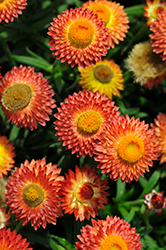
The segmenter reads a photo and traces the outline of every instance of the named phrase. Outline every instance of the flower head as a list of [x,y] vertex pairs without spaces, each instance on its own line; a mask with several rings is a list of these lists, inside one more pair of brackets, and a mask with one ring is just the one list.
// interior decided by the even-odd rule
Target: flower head
[[28,247],[30,243],[25,241],[28,239],[22,239],[22,238],[21,234],[17,234],[17,232],[15,229],[12,233],[9,227],[9,229],[3,228],[1,229],[0,230],[0,243],[1,249],[8,249],[15,250],[13,249],[24,250],[33,250],[32,248],[28,248]]
[[165,1],[157,0],[146,0],[146,4],[148,5],[143,6],[144,10],[145,10],[144,15],[146,17],[147,21],[147,26],[148,26],[154,21],[155,21],[158,16],[158,15],[161,11],[166,10],[166,3]]
[[10,171],[14,166],[15,161],[14,160],[15,154],[14,150],[13,143],[10,143],[6,136],[0,136],[0,179],[3,178],[4,175],[7,175],[8,171]]
[[32,130],[37,127],[37,122],[43,126],[47,126],[45,121],[49,121],[49,117],[52,113],[52,108],[56,108],[55,101],[52,97],[54,93],[49,84],[48,86],[48,80],[44,78],[42,73],[35,73],[33,67],[26,67],[21,65],[20,67],[14,67],[11,72],[7,72],[3,79],[3,83],[0,82],[0,104],[2,105],[2,109],[7,117],[11,123],[16,123],[17,127],[24,127],[26,130],[28,127]]
[[87,92],[85,91],[79,91],[79,93],[75,93],[71,96],[65,99],[64,103],[61,103],[61,108],[58,108],[58,113],[54,114],[58,121],[55,121],[56,136],[59,136],[59,140],[61,140],[63,146],[66,146],[66,149],[72,149],[72,154],[76,153],[77,158],[82,155],[84,157],[87,155],[91,157],[93,154],[93,144],[96,140],[96,136],[100,133],[102,129],[102,125],[105,121],[109,122],[114,116],[119,116],[118,107],[114,106],[114,103],[107,97],[104,94],[100,95],[98,91],[94,93],[91,91]]
[[1,204],[0,207],[0,229],[1,229],[7,225],[11,224],[10,223],[9,218],[10,220],[10,215],[6,214],[6,207],[1,207]]
[[24,164],[21,164],[20,168],[15,168],[15,170],[10,177],[6,187],[7,191],[5,195],[6,199],[5,198],[6,205],[10,207],[9,213],[16,213],[16,220],[23,221],[23,226],[30,222],[36,231],[39,226],[46,227],[47,222],[55,225],[57,217],[63,216],[60,205],[60,188],[61,182],[64,178],[59,176],[61,169],[57,169],[57,166],[50,163],[46,165],[44,157],[42,160],[33,160],[29,163],[27,159]]
[[130,56],[126,59],[126,68],[131,71],[133,72],[135,81],[140,83],[140,85],[150,89],[154,86],[156,87],[160,84],[161,84],[163,79],[166,75],[166,62],[163,62],[159,55],[153,52],[153,49],[149,41],[141,43],[135,45],[131,52]]
[[141,250],[142,248],[139,234],[136,233],[136,229],[135,228],[131,228],[129,223],[124,220],[119,218],[120,217],[111,217],[107,216],[106,220],[100,220],[96,221],[92,218],[92,226],[88,225],[87,225],[81,229],[81,235],[77,236],[79,240],[76,244],[76,249],[79,250],[121,250],[119,249],[128,250],[130,249],[135,250]]
[[166,114],[160,113],[159,114],[157,117],[157,119],[154,119],[154,123],[150,125],[154,130],[155,131],[155,135],[157,139],[158,152],[158,156],[160,159],[160,164],[166,163],[166,139],[165,141],[166,135]]
[[5,178],[1,179],[0,177],[0,203],[3,207],[5,205],[5,201],[4,203],[6,189],[7,179]]
[[125,33],[127,33],[129,26],[127,25],[129,22],[127,15],[124,10],[124,6],[122,6],[118,3],[110,1],[104,0],[99,0],[91,1],[91,0],[85,3],[84,3],[82,7],[86,9],[87,8],[94,12],[93,13],[98,15],[98,18],[105,22],[107,28],[109,28],[110,35],[111,37],[110,41],[110,45],[113,49],[115,45],[115,44],[119,44],[119,41],[123,41],[126,36]]
[[102,169],[102,173],[106,173],[106,175],[110,175],[110,178],[116,180],[120,177],[122,181],[130,182],[134,179],[138,182],[139,175],[144,176],[145,171],[149,171],[148,166],[153,167],[153,160],[157,160],[156,155],[157,155],[156,148],[156,141],[153,129],[148,129],[148,124],[145,124],[144,121],[140,122],[139,118],[135,120],[133,116],[131,120],[127,114],[126,117],[122,116],[113,120],[111,124],[106,123],[103,125],[103,129],[101,133],[97,138],[99,141],[94,146],[95,160],[101,162],[97,167]]
[[60,15],[59,14],[57,18],[53,18],[54,22],[52,22],[48,33],[52,39],[48,44],[51,45],[51,49],[56,57],[56,59],[61,59],[61,62],[66,62],[67,65],[71,64],[71,67],[74,67],[77,63],[79,67],[80,66],[85,67],[86,65],[90,66],[96,62],[101,60],[101,56],[105,56],[109,48],[110,48],[109,43],[110,38],[109,31],[102,20],[98,19],[96,15],[88,9],[78,8],[67,10]]
[[147,205],[147,209],[146,213],[147,212],[155,210],[158,215],[161,215],[162,213],[162,209],[165,208],[166,208],[166,197],[163,196],[164,192],[165,191],[156,192],[154,189],[150,192],[152,193],[146,194],[144,195],[145,199],[144,203]]
[[62,185],[61,192],[63,194],[63,198],[61,200],[62,204],[62,208],[65,212],[70,214],[74,212],[76,220],[80,219],[81,221],[85,219],[85,216],[89,221],[90,216],[95,217],[98,213],[98,208],[104,209],[103,204],[107,204],[107,200],[106,196],[109,195],[106,191],[109,187],[105,185],[109,182],[106,180],[101,180],[101,174],[97,174],[97,169],[95,168],[91,169],[90,165],[85,165],[79,169],[77,165],[75,168],[75,173],[69,169],[69,174],[66,174],[65,179]]
[[101,62],[97,62],[95,65],[89,66],[91,67],[87,66],[85,68],[79,67],[79,70],[81,74],[81,79],[79,83],[80,86],[84,89],[88,91],[91,90],[94,92],[99,91],[100,95],[101,94],[105,93],[111,100],[113,96],[113,95],[120,96],[120,94],[119,90],[123,90],[124,88],[123,83],[124,85],[124,79],[122,73],[119,66],[112,60],[108,60],[106,59]]
[[165,33],[166,27],[166,11],[163,11],[158,14],[158,18],[150,25],[150,29],[153,33],[149,35],[151,38],[152,47],[154,47],[153,52],[160,54],[161,57],[163,61],[166,60],[166,37]]
[[0,23],[9,23],[9,21],[13,22],[15,17],[18,18],[18,14],[22,14],[22,10],[26,8],[27,2],[26,4],[26,0],[1,0],[0,3]]

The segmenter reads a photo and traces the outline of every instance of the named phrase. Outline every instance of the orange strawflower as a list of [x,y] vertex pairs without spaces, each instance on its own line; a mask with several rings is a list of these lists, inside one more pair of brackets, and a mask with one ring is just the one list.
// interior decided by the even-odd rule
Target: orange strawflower
[[106,175],[110,175],[110,178],[116,181],[119,177],[122,181],[130,182],[134,179],[138,182],[139,175],[144,176],[145,171],[149,171],[148,166],[153,167],[153,160],[157,160],[156,144],[156,140],[153,129],[148,129],[148,124],[145,124],[144,121],[140,122],[139,118],[135,120],[133,116],[131,120],[127,114],[126,117],[120,115],[119,119],[114,119],[111,124],[105,123],[101,134],[96,138],[100,141],[94,145],[95,160],[101,162],[98,166],[102,171],[102,173],[106,173]]
[[81,78],[79,83],[78,84],[84,89],[88,91],[91,90],[94,92],[99,91],[100,94],[106,94],[111,100],[115,94],[115,96],[120,96],[120,94],[119,90],[123,90],[124,88],[124,80],[122,72],[120,69],[119,65],[117,65],[113,60],[109,60],[105,59],[103,61],[99,62],[98,61],[95,65],[89,66],[91,67],[87,66],[84,68],[80,67],[78,68],[81,74]]
[[161,11],[166,10],[166,1],[156,0],[151,0],[153,1],[147,0],[146,0],[146,4],[148,5],[143,6],[143,7],[145,11],[143,15],[146,17],[147,21],[147,26],[148,26],[154,21],[155,21],[158,16],[158,15]]
[[166,37],[165,33],[166,27],[166,11],[162,11],[162,12],[158,14],[158,18],[150,25],[150,29],[153,33],[149,35],[151,38],[152,47],[154,47],[153,51],[158,54],[160,54],[161,57],[163,61],[166,60]]
[[50,163],[46,165],[46,161],[44,158],[41,160],[34,161],[33,159],[30,163],[27,159],[24,164],[21,164],[20,168],[15,168],[15,170],[9,178],[6,188],[7,190],[5,194],[6,200],[5,198],[6,205],[10,207],[9,213],[16,213],[16,220],[23,221],[23,226],[30,222],[36,231],[41,225],[44,228],[46,228],[47,222],[55,225],[58,217],[62,216],[62,212],[60,204],[60,188],[63,177],[59,176],[61,169],[57,169],[57,165],[53,165]]
[[8,118],[11,123],[16,123],[17,127],[24,127],[25,129],[29,128],[32,130],[37,128],[37,122],[43,126],[46,126],[46,121],[49,121],[50,119],[48,115],[52,115],[52,108],[56,108],[55,101],[52,97],[54,95],[54,91],[52,90],[50,85],[48,85],[49,81],[43,77],[43,73],[35,73],[33,67],[26,67],[21,65],[20,67],[14,67],[11,72],[7,72],[2,81],[4,83],[0,82],[0,103],[2,106],[2,110],[4,111],[4,115]]
[[154,129],[156,138],[157,138],[158,153],[158,157],[160,158],[160,164],[166,163],[166,139],[165,141],[166,135],[166,114],[160,113],[159,113],[156,120],[155,118],[154,120],[154,124],[151,124],[151,127]]
[[5,227],[7,227],[5,226],[11,224],[10,220],[9,222],[10,216],[11,215],[6,214],[6,207],[1,207],[1,204],[0,207],[0,229],[1,229]]
[[3,228],[1,229],[0,230],[0,243],[1,249],[6,250],[6,249],[15,250],[15,249],[22,250],[33,250],[33,248],[28,248],[28,247],[30,243],[25,241],[27,241],[26,237],[25,240],[24,238],[23,240],[21,234],[17,234],[17,232],[15,229],[12,233],[9,227],[9,229]]
[[96,15],[88,9],[84,10],[83,8],[74,8],[76,9],[65,10],[60,16],[59,14],[57,18],[53,18],[54,22],[52,22],[48,33],[52,39],[48,44],[51,45],[51,49],[56,57],[56,59],[61,59],[61,62],[66,62],[66,66],[67,65],[71,64],[71,67],[74,67],[77,63],[79,67],[80,66],[85,67],[86,65],[90,66],[96,62],[101,60],[101,56],[106,56],[108,49],[110,48],[109,43],[110,38],[109,31],[106,27],[105,23],[102,20],[98,19]]
[[0,136],[0,178],[3,178],[3,176],[8,174],[8,170],[9,172],[14,166],[15,161],[14,160],[15,154],[14,150],[13,143],[10,143],[6,136]]
[[61,200],[62,204],[62,208],[65,212],[70,214],[74,213],[76,220],[80,219],[80,221],[84,221],[85,217],[89,220],[90,216],[95,217],[98,213],[98,208],[104,209],[104,204],[108,204],[106,196],[110,195],[106,191],[109,187],[105,185],[109,182],[106,180],[101,180],[102,175],[97,173],[97,169],[95,168],[91,169],[90,165],[85,165],[79,169],[77,165],[75,168],[75,173],[69,169],[69,174],[65,174],[65,179],[62,185],[61,192],[63,194],[63,198]]
[[86,9],[87,8],[94,12],[93,13],[98,15],[98,18],[105,22],[107,28],[109,28],[110,35],[111,37],[110,41],[110,45],[113,49],[115,46],[115,44],[119,44],[119,41],[123,41],[126,36],[125,33],[127,33],[129,28],[130,27],[126,24],[130,22],[129,21],[127,15],[124,10],[124,6],[123,6],[118,3],[110,1],[104,0],[99,0],[91,1],[91,0],[85,3],[84,3],[82,7]]
[[72,154],[76,153],[77,158],[82,155],[83,157],[88,156],[92,157],[93,153],[93,144],[96,140],[97,136],[102,131],[102,125],[105,121],[109,123],[114,116],[119,116],[118,107],[114,106],[114,102],[111,102],[111,100],[103,94],[101,96],[98,91],[94,93],[91,91],[87,92],[84,90],[74,94],[65,99],[64,103],[61,103],[61,108],[58,108],[58,113],[54,114],[58,121],[55,121],[55,128],[57,131],[55,135],[58,136],[61,141],[63,146],[66,146],[66,149],[72,149]]
[[160,56],[156,54],[153,50],[151,43],[148,41],[144,42],[142,42],[135,45],[127,59],[125,61],[125,65],[128,70],[133,72],[135,82],[138,82],[140,85],[145,87],[151,90],[153,86],[157,87],[160,83],[161,85],[163,80],[166,76],[166,63],[165,61],[163,62]]
[[100,220],[96,221],[92,218],[92,226],[88,225],[87,225],[81,229],[81,235],[77,236],[79,240],[76,244],[76,249],[79,250],[134,250],[140,250],[142,249],[142,245],[140,241],[140,237],[135,228],[131,228],[129,223],[125,221],[125,220],[115,216],[115,217],[110,216],[112,217],[107,216],[106,220]]
[[14,18],[18,18],[18,14],[22,14],[22,10],[26,8],[26,4],[27,6],[26,0],[1,0],[0,3],[0,23],[9,23],[9,21],[13,22],[14,20]]

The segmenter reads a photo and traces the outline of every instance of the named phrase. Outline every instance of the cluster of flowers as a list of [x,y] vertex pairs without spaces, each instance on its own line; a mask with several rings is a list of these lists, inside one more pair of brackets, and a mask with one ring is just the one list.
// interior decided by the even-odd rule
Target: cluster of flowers
[[[49,44],[55,57],[73,68],[76,64],[81,75],[79,84],[84,90],[67,97],[54,115],[56,119],[55,124],[56,135],[65,147],[78,157],[93,156],[95,161],[99,162],[97,168],[101,170],[101,174],[97,174],[97,169],[87,165],[81,167],[75,166],[75,172],[70,170],[64,177],[60,175],[61,169],[51,163],[46,164],[46,159],[26,161],[19,168],[15,168],[7,182],[4,204],[10,207],[9,214],[16,213],[16,220],[23,221],[23,226],[30,222],[36,231],[41,225],[44,229],[47,223],[56,224],[57,218],[63,215],[62,211],[70,214],[74,213],[76,220],[90,219],[98,214],[98,208],[103,209],[107,201],[108,180],[101,180],[103,172],[115,181],[120,178],[129,183],[134,180],[138,181],[139,175],[144,176],[145,171],[149,171],[149,167],[153,167],[153,160],[160,159],[160,164],[166,162],[165,136],[166,126],[166,115],[161,113],[150,127],[138,118],[121,115],[117,108],[112,101],[113,95],[120,96],[119,90],[123,90],[124,80],[119,66],[112,60],[105,59],[101,61],[101,57],[106,55],[108,50],[123,40],[128,29],[129,22],[123,7],[114,2],[103,0],[90,0],[81,7],[65,11],[52,22],[48,33],[51,37]],[[53,97],[54,93],[48,80],[43,77],[42,73],[36,73],[32,67],[21,66],[15,67],[0,80],[0,104],[5,115],[11,123],[15,123],[19,127],[32,130],[37,128],[37,122],[44,127],[57,104]],[[154,33],[150,35],[153,41],[137,44],[133,49],[130,56],[126,61],[126,67],[135,73],[135,81],[150,89],[154,86],[158,86],[166,75],[165,64],[165,44],[161,37],[163,35],[166,3],[155,0],[151,2],[147,0],[146,12],[147,24]],[[105,220],[92,221],[92,226],[87,225],[83,228],[76,244],[76,249],[129,249],[138,250],[142,248],[140,238],[135,229],[122,219],[108,216]],[[14,166],[14,147],[5,136],[0,136],[0,178],[6,175]],[[13,244],[19,244],[24,249],[30,245],[18,235],[4,228],[9,222],[10,215],[6,214],[6,210],[4,206],[0,211],[1,221],[0,240],[8,248]],[[4,23],[14,20],[26,5],[26,0],[19,1],[13,0],[10,5],[4,0],[0,5],[0,22]],[[162,208],[166,206],[166,199],[161,192],[153,190],[151,194],[145,194],[145,202],[149,209],[154,209],[161,215]],[[143,56],[143,61],[140,52]]]

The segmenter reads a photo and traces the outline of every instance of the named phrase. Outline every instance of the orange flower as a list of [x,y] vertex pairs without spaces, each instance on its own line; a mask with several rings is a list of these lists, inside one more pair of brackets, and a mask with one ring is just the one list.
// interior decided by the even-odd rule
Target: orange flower
[[77,64],[80,66],[85,67],[86,65],[90,66],[96,62],[101,60],[101,56],[105,56],[109,48],[110,48],[109,43],[110,38],[109,31],[106,27],[104,22],[101,20],[88,9],[84,10],[83,8],[76,8],[74,9],[66,10],[60,15],[56,18],[54,18],[48,33],[52,39],[48,44],[51,45],[51,49],[56,57],[56,59],[61,59],[61,62],[66,62],[67,65],[71,64],[71,67],[73,67]]
[[160,54],[161,57],[163,61],[166,60],[166,37],[165,33],[166,29],[166,11],[162,11],[162,12],[158,14],[158,18],[150,25],[150,29],[153,33],[149,35],[151,38],[152,47],[154,47],[153,51],[158,54]]
[[66,149],[72,149],[72,154],[76,153],[77,158],[82,155],[84,158],[86,155],[93,156],[93,144],[96,140],[97,135],[102,131],[102,125],[105,121],[109,122],[115,116],[119,115],[118,109],[110,99],[103,94],[101,96],[98,91],[94,93],[91,91],[87,92],[85,91],[79,91],[79,93],[75,93],[71,96],[65,99],[64,103],[61,103],[61,108],[58,108],[58,113],[54,116],[58,119],[55,122],[55,128],[57,131],[55,135],[60,137],[58,140],[61,140],[63,146],[66,146]]
[[145,171],[149,171],[148,166],[153,167],[153,161],[151,160],[156,160],[156,141],[153,129],[148,129],[148,125],[143,122],[145,121],[140,122],[139,118],[135,120],[133,116],[131,120],[127,114],[126,117],[120,116],[119,119],[114,119],[111,124],[105,123],[101,135],[97,136],[99,142],[94,145],[95,160],[101,162],[97,167],[102,169],[102,173],[105,173],[111,177],[109,178],[116,180],[120,177],[122,181],[130,182],[134,179],[138,182],[139,175],[144,176]]
[[13,249],[24,250],[31,250],[34,248],[28,248],[28,247],[30,243],[25,241],[28,239],[22,239],[22,236],[20,234],[16,235],[17,233],[17,232],[15,229],[12,233],[9,227],[9,229],[3,228],[1,229],[0,230],[0,243],[1,249],[8,249],[15,250]]
[[22,12],[21,10],[25,9],[27,4],[26,1],[27,0],[1,0],[0,3],[0,23],[9,23],[9,21],[13,22],[14,21],[14,17],[18,18],[18,14],[22,14]]
[[111,99],[112,99],[114,94],[116,96],[120,96],[119,90],[123,90],[124,88],[123,83],[124,85],[124,80],[122,72],[120,69],[119,65],[117,65],[113,60],[109,60],[105,59],[103,61],[99,62],[98,61],[95,65],[89,66],[91,67],[87,66],[85,68],[79,67],[79,70],[81,74],[81,78],[79,83],[78,84],[84,89],[88,91],[91,90],[94,92],[99,91],[100,94],[105,94]]
[[37,120],[42,126],[46,126],[46,121],[50,120],[48,115],[52,115],[52,108],[56,108],[55,101],[52,97],[54,93],[49,84],[48,86],[48,80],[44,78],[42,73],[35,73],[33,67],[26,67],[21,65],[20,67],[14,67],[11,72],[7,72],[3,79],[3,83],[0,82],[0,103],[5,114],[11,123],[16,123],[17,127],[24,127],[26,130],[28,127],[32,130],[37,127]]
[[106,180],[101,180],[102,175],[97,173],[97,169],[95,168],[91,169],[90,165],[85,165],[79,169],[77,165],[75,168],[75,173],[69,169],[69,175],[66,174],[65,179],[62,185],[61,192],[63,194],[63,198],[61,199],[62,203],[62,208],[65,212],[70,214],[74,213],[76,220],[80,219],[80,221],[84,221],[85,217],[89,220],[90,216],[95,217],[98,213],[98,208],[104,209],[103,204],[107,204],[107,200],[106,196],[109,195],[106,191],[109,187],[105,185],[109,182]]
[[110,41],[110,45],[113,49],[115,45],[115,44],[119,44],[119,41],[123,41],[126,36],[125,34],[128,30],[129,28],[130,27],[126,24],[130,22],[129,21],[127,15],[124,10],[124,6],[122,6],[118,3],[110,1],[104,0],[99,0],[91,1],[91,0],[85,3],[84,3],[82,7],[86,9],[87,8],[94,12],[93,13],[98,15],[98,18],[105,22],[107,28],[109,28],[110,35],[111,37]]
[[5,226],[11,224],[10,220],[9,222],[10,216],[11,215],[6,214],[6,207],[1,207],[1,204],[0,207],[0,229],[1,229],[5,227],[7,227]]
[[147,21],[147,26],[148,26],[154,21],[155,21],[158,16],[158,15],[161,11],[166,10],[166,4],[165,0],[163,3],[161,0],[155,0],[149,1],[151,0],[146,0],[146,4],[148,5],[143,6],[144,10],[145,10],[144,15],[146,17]]
[[141,250],[142,248],[139,234],[136,233],[136,229],[135,228],[131,228],[129,223],[124,220],[119,218],[120,217],[112,217],[107,216],[106,220],[100,220],[96,221],[92,218],[92,226],[88,225],[87,225],[81,229],[81,235],[77,236],[79,240],[76,244],[76,249],[79,250],[121,250]]
[[15,168],[15,170],[9,178],[6,188],[7,190],[5,195],[6,199],[5,198],[6,205],[10,207],[9,213],[16,213],[16,220],[23,221],[23,226],[30,222],[36,231],[41,225],[45,229],[47,222],[56,225],[56,218],[62,216],[62,213],[60,205],[60,188],[61,182],[64,178],[59,176],[61,169],[57,169],[57,165],[52,165],[51,163],[47,164],[44,158],[41,160],[33,160],[29,163],[27,159],[24,164],[21,164],[20,168]]
[[160,164],[166,163],[166,132],[166,114],[160,113],[159,114],[157,117],[157,119],[154,119],[154,124],[151,124],[151,127],[154,129],[156,138],[157,138],[158,154],[159,159],[160,157]]
[[7,175],[8,171],[10,171],[14,166],[15,161],[14,160],[13,158],[15,157],[14,147],[12,146],[13,144],[9,142],[9,141],[6,136],[0,136],[0,178],[3,178],[3,175]]

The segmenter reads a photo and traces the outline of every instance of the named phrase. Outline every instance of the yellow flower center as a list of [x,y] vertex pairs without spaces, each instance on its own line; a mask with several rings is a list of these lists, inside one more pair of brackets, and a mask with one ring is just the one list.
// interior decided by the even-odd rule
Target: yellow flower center
[[155,20],[157,18],[159,13],[164,10],[164,8],[160,6],[155,6],[152,10],[151,15]]
[[99,81],[102,83],[109,83],[111,80],[113,76],[113,72],[112,71],[108,66],[104,65],[99,65],[95,67],[93,73],[94,73],[94,77]]
[[6,160],[6,156],[5,158],[6,154],[6,150],[5,150],[4,146],[0,145],[0,169],[4,168],[7,163]]
[[100,250],[128,250],[127,245],[125,242],[120,236],[116,235],[108,235],[104,241],[102,243],[100,247]]
[[142,156],[144,152],[144,140],[139,137],[136,135],[129,134],[125,136],[120,140],[118,147],[118,153],[121,158],[126,161],[130,163],[133,163],[139,160]]
[[30,102],[32,96],[32,92],[31,87],[25,84],[20,83],[16,83],[16,84],[8,86],[4,92],[3,95],[2,99],[2,103],[6,109],[12,111],[16,111],[24,109]]
[[29,205],[31,207],[35,207],[42,203],[44,199],[44,192],[43,190],[39,185],[35,184],[28,184],[23,190],[23,199],[27,205]]
[[101,20],[107,24],[109,22],[110,16],[110,12],[109,8],[104,5],[100,4],[93,4],[90,8],[91,12],[92,10],[94,14],[97,14],[99,19],[103,19]]
[[77,122],[77,126],[79,130],[85,133],[87,133],[91,134],[97,132],[98,128],[99,129],[101,125],[101,119],[98,113],[99,112],[97,112],[90,110],[85,112],[80,115],[79,116]]
[[68,36],[69,40],[73,46],[79,47],[83,48],[88,46],[91,42],[94,36],[94,28],[91,22],[87,20],[75,20],[70,26],[68,32]]
[[83,202],[87,201],[91,199],[94,193],[93,188],[89,185],[91,184],[85,183],[81,184],[77,189],[76,195],[77,199],[81,202]]

